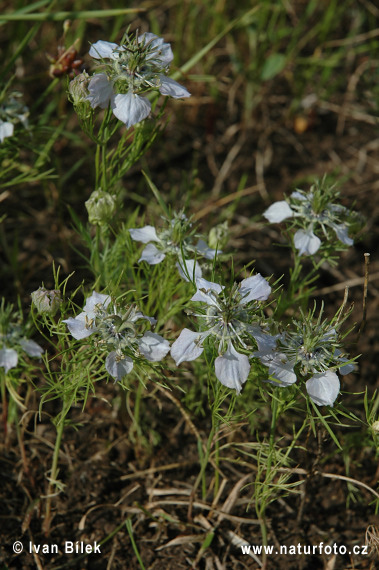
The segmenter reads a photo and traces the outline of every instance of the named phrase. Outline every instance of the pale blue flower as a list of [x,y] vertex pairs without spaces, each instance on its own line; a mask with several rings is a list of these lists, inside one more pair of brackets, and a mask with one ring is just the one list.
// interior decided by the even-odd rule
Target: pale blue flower
[[300,255],[314,255],[319,249],[321,245],[321,240],[314,231],[320,229],[323,235],[328,239],[328,228],[333,230],[338,240],[349,247],[354,242],[348,235],[348,224],[349,210],[343,206],[332,202],[337,194],[333,192],[333,188],[325,189],[322,184],[315,184],[308,193],[298,190],[292,193],[287,201],[283,200],[274,203],[262,214],[271,223],[278,223],[294,217],[294,224],[303,226],[294,234],[294,244]]
[[270,377],[268,381],[276,385],[283,387],[289,386],[295,383],[298,377],[306,380],[305,384],[307,392],[312,401],[318,405],[333,405],[340,391],[340,382],[335,370],[344,375],[355,370],[355,364],[343,356],[335,327],[327,325],[327,321],[321,322],[321,315],[315,325],[309,318],[302,323],[296,322],[296,330],[292,332],[288,331],[276,337],[278,346],[273,346],[268,350],[261,350],[254,352],[251,356],[259,358],[262,363],[267,366]]
[[40,358],[43,353],[43,349],[35,341],[25,338],[23,335],[21,327],[10,322],[7,327],[3,329],[3,332],[0,332],[0,357],[0,367],[4,368],[6,374],[10,369],[15,368],[18,363],[18,351],[15,349],[20,349],[25,352],[28,356]]
[[86,301],[83,311],[74,318],[69,318],[62,321],[67,324],[67,326],[71,334],[75,339],[80,340],[88,337],[98,330],[96,324],[96,316],[101,308],[106,309],[111,301],[110,296],[94,292]]
[[93,108],[98,107],[105,108],[110,104],[113,114],[128,127],[140,122],[150,114],[151,104],[149,100],[141,95],[147,91],[154,90],[159,90],[161,94],[179,99],[190,97],[190,93],[182,86],[171,78],[166,77],[169,65],[173,59],[173,55],[170,45],[161,38],[151,33],[146,33],[139,36],[132,37],[125,36],[122,45],[101,40],[92,45],[89,52],[90,56],[99,61],[104,68],[104,72],[94,75],[88,83],[89,94],[87,98]]
[[200,239],[194,244],[193,237],[192,224],[183,213],[174,213],[172,219],[168,222],[168,227],[157,232],[153,226],[147,225],[141,228],[132,228],[128,230],[132,239],[142,243],[147,244],[143,250],[138,262],[144,261],[151,265],[155,265],[160,263],[169,255],[176,257],[178,261],[176,265],[182,278],[187,281],[202,277],[202,271],[197,261],[188,258],[190,256],[203,257],[209,260],[214,260],[217,251],[209,247],[204,240]]
[[201,278],[196,279],[197,291],[190,300],[206,305],[205,313],[195,314],[202,322],[205,330],[194,332],[185,327],[171,347],[171,354],[177,365],[185,361],[193,361],[202,354],[204,347],[203,343],[207,338],[211,337],[218,342],[218,356],[215,360],[215,370],[216,376],[221,383],[239,393],[249,374],[250,366],[248,356],[238,351],[236,347],[248,348],[246,342],[253,336],[259,350],[268,350],[272,345],[271,337],[262,331],[257,314],[259,302],[267,299],[271,291],[271,287],[261,275],[257,274],[242,281],[239,285],[235,284],[230,292],[225,293],[225,287]]
[[110,103],[114,115],[129,128],[130,127],[146,118],[149,114],[151,110],[151,105],[149,100],[136,94],[131,91],[124,94],[116,94],[113,89],[113,85],[108,79],[106,74],[100,73],[93,76],[88,83],[88,88],[89,94],[87,99],[90,103],[92,108],[100,107],[107,108]]
[[94,292],[86,301],[83,312],[75,317],[64,320],[72,336],[77,339],[84,339],[95,333],[100,337],[99,344],[112,349],[105,360],[105,367],[109,374],[116,380],[120,380],[134,368],[134,358],[142,357],[151,362],[158,362],[166,356],[170,348],[168,341],[158,334],[147,331],[143,333],[138,331],[138,321],[147,320],[152,326],[156,323],[155,319],[140,312],[135,305],[130,305],[126,310],[122,310],[115,304],[111,304],[110,296]]
[[274,379],[273,384],[278,384],[281,386],[289,386],[296,382],[297,378],[294,369],[295,361],[289,361],[284,353],[279,351],[281,349],[275,350],[276,344],[273,336],[273,346],[269,347],[268,350],[257,351],[252,354],[253,357],[257,357],[268,369],[269,375]]

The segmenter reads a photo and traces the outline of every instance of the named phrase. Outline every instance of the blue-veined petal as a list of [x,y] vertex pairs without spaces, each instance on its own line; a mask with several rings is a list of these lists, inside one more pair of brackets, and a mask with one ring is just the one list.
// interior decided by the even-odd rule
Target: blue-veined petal
[[135,124],[140,122],[146,118],[149,114],[151,109],[151,105],[148,99],[139,96],[133,93],[128,93],[126,94],[117,94],[112,99],[111,104],[114,115],[129,128]]
[[[269,370],[269,374],[274,378],[279,381],[281,386],[289,386],[296,382],[297,378],[294,369],[295,361],[288,361],[285,355],[278,352],[271,360],[267,360],[267,365]],[[262,363],[266,364],[263,357]]]
[[157,249],[157,248],[154,244],[150,243],[144,248],[144,249],[140,258],[138,261],[140,262],[145,260],[148,264],[153,265],[160,263],[165,258],[165,254],[161,251]]
[[14,131],[14,125],[11,123],[6,121],[4,122],[0,120],[0,143],[2,143],[3,142],[5,138],[12,136]]
[[145,244],[151,242],[151,241],[160,242],[160,240],[157,235],[156,231],[154,227],[150,225],[147,225],[141,228],[132,228],[128,230],[133,240],[138,241]]
[[256,355],[259,357],[264,354],[271,353],[275,349],[277,340],[277,336],[273,336],[262,331],[261,327],[258,325],[249,325],[246,327],[246,331],[253,336],[257,343],[259,354]]
[[246,355],[238,353],[230,341],[227,350],[223,355],[216,358],[215,361],[215,368],[216,376],[221,383],[227,387],[236,390],[238,395],[242,389],[242,385],[246,382],[250,369],[250,365],[248,357]]
[[340,384],[337,374],[332,371],[328,370],[325,372],[316,374],[306,382],[306,389],[312,401],[318,405],[328,405],[333,406],[334,402],[339,394]]
[[176,263],[176,268],[177,266],[180,276],[187,282],[191,281],[195,281],[202,277],[202,271],[200,266],[198,262],[194,260],[190,259],[181,259],[181,261]]
[[22,348],[29,356],[34,357],[40,357],[43,353],[44,352],[42,348],[35,341],[27,339],[20,339],[19,343]]
[[100,73],[94,75],[90,80],[88,84],[88,88],[89,94],[86,99],[90,102],[91,107],[94,108],[99,107],[103,109],[107,107],[113,95],[113,88],[112,84],[108,79],[106,74]]
[[346,225],[344,224],[338,224],[332,223],[330,225],[335,232],[337,237],[340,241],[346,245],[350,246],[354,244],[354,240],[348,236],[348,229]]
[[266,300],[271,292],[271,288],[269,284],[266,279],[261,276],[261,274],[258,274],[247,278],[242,281],[240,285],[240,293],[242,297],[240,304],[242,305],[251,301],[256,300]]
[[126,374],[130,373],[133,368],[133,360],[129,357],[125,356],[121,359],[115,350],[107,356],[105,363],[105,367],[108,373],[117,381],[121,380]]
[[17,353],[14,349],[4,348],[0,350],[0,367],[3,367],[6,374],[12,368],[16,367],[18,362],[18,357]]
[[109,295],[98,293],[95,291],[88,297],[84,306],[83,311],[92,319],[95,315],[95,309],[97,305],[102,305],[106,308],[111,301],[111,297]]
[[302,194],[304,193],[297,191],[295,191],[291,193],[291,198],[296,199],[300,201],[303,201],[311,203],[311,202],[313,198],[313,193],[311,192],[306,193],[308,194]]
[[311,255],[315,254],[318,250],[321,244],[320,239],[310,230],[306,231],[302,230],[298,230],[295,234],[294,238],[294,242],[295,246],[298,250],[300,255]]
[[169,342],[160,335],[149,331],[147,331],[142,338],[138,339],[138,343],[139,349],[142,354],[147,360],[155,362],[162,360],[166,356],[170,349]]
[[[200,253],[207,259],[212,260],[215,258],[216,254],[216,250],[209,247],[204,240],[200,239],[199,239],[196,246],[196,251]],[[222,252],[221,250],[217,250],[217,254],[221,254]]]
[[88,337],[95,332],[97,329],[95,325],[94,319],[90,320],[86,312],[82,312],[74,318],[70,318],[62,321],[67,324],[67,326],[71,334],[75,339],[80,340]]
[[197,291],[196,292],[191,299],[193,301],[198,301],[207,303],[208,305],[212,305],[217,306],[217,303],[212,293],[213,290],[216,294],[220,294],[224,287],[216,283],[211,282],[201,277],[196,280]]
[[271,223],[278,223],[288,218],[293,217],[294,213],[286,201],[282,200],[284,201],[279,201],[272,204],[262,215]]
[[[117,59],[118,57],[116,50],[120,50],[120,47],[116,43],[100,40],[93,44],[92,44],[88,54],[95,59]],[[121,47],[121,51],[125,51],[122,49]]]
[[147,61],[153,59],[157,61],[164,67],[168,66],[172,61],[174,57],[170,44],[165,42],[164,39],[159,37],[152,33],[147,32],[138,37],[138,42],[146,44],[150,42],[150,50],[146,57]]
[[191,331],[185,327],[171,347],[171,354],[177,365],[185,361],[191,361],[196,359],[202,354],[203,350],[202,342],[210,332],[200,333]]
[[151,325],[155,325],[157,322],[157,320],[155,318],[144,315],[142,312],[138,311],[128,318],[132,322],[138,321],[136,320],[140,319],[144,319],[149,321]]
[[159,90],[162,95],[170,96],[174,98],[186,98],[191,96],[187,89],[174,80],[166,76],[160,75],[159,78]]

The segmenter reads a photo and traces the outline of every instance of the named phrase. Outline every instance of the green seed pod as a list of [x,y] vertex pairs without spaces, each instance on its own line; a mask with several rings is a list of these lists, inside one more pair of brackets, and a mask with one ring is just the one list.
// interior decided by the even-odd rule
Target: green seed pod
[[44,287],[40,287],[39,289],[31,293],[32,301],[37,310],[41,314],[49,314],[52,316],[54,316],[58,310],[62,302],[60,290],[48,290]]
[[115,197],[112,195],[99,189],[93,192],[90,197],[85,203],[86,209],[87,209],[90,223],[102,226],[107,225],[115,213],[117,205]]
[[221,250],[227,245],[229,237],[228,225],[227,221],[219,224],[212,228],[209,233],[208,243],[210,248],[214,249]]
[[83,120],[89,117],[92,111],[90,103],[87,99],[89,93],[88,88],[89,76],[85,71],[74,78],[74,79],[70,81],[68,89],[69,93],[69,98],[72,103],[79,118]]

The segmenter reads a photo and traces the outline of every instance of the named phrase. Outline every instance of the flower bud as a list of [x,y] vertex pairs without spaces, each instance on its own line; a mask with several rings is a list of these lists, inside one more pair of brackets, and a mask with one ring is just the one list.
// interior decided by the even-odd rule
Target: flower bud
[[62,302],[60,290],[48,290],[44,287],[40,287],[39,289],[31,293],[32,301],[37,310],[41,314],[49,314],[52,316],[54,316],[58,310]]
[[372,423],[371,428],[372,429],[374,433],[379,435],[379,420],[377,420]]
[[208,241],[209,247],[213,249],[222,250],[227,244],[229,237],[228,224],[226,220],[225,222],[218,224],[210,230],[209,235]]
[[87,208],[90,223],[100,225],[100,226],[105,225],[109,222],[116,210],[117,205],[115,197],[108,193],[98,189],[92,193],[89,199],[85,202],[86,210]]
[[87,98],[89,94],[88,87],[89,79],[89,75],[85,71],[80,74],[70,81],[68,89],[69,89],[69,98],[73,105],[76,111],[80,118],[85,119],[90,115],[91,111],[91,106]]

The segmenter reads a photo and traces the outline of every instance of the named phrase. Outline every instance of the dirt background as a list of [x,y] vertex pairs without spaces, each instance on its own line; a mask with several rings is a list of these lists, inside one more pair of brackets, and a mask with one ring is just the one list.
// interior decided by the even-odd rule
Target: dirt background
[[[28,413],[23,415],[19,430],[1,424],[0,457],[0,560],[2,569],[140,569],[125,522],[132,519],[134,539],[146,569],[261,569],[263,557],[242,556],[237,537],[251,544],[261,544],[260,527],[253,509],[247,510],[252,472],[250,466],[221,465],[225,476],[218,500],[192,493],[199,470],[197,444],[187,412],[179,403],[180,391],[169,395],[155,387],[143,402],[145,421],[160,438],[142,448],[132,436],[131,421],[117,403],[114,384],[103,383],[98,399],[90,399],[84,411],[73,408],[71,420],[79,426],[66,429],[61,449],[59,477],[65,488],[53,501],[53,518],[48,538],[42,533],[43,509],[55,434],[51,421],[59,406],[52,401],[38,419],[39,393],[32,391],[25,394]],[[193,185],[191,208],[204,232],[227,218],[230,232],[229,248],[239,266],[256,259],[257,272],[278,277],[288,271],[288,262],[280,245],[284,242],[280,227],[264,225],[261,214],[270,203],[328,173],[341,180],[341,202],[361,212],[368,220],[357,244],[341,255],[337,268],[323,267],[315,294],[333,313],[342,301],[345,287],[350,286],[349,298],[355,306],[351,321],[361,323],[364,279],[364,253],[370,253],[370,279],[367,302],[367,323],[359,338],[353,333],[349,348],[352,355],[361,354],[358,372],[344,380],[344,403],[363,419],[362,392],[367,388],[371,396],[378,387],[379,244],[379,141],[377,107],[373,107],[374,96],[365,82],[364,65],[371,66],[370,73],[378,74],[378,64],[352,57],[339,72],[345,79],[327,101],[314,98],[311,107],[294,106],[290,83],[284,74],[261,86],[253,111],[246,117],[241,86],[243,79],[231,69],[226,42],[220,42],[212,71],[220,79],[217,98],[212,97],[209,86],[189,80],[184,83],[193,95],[189,101],[167,104],[171,119],[160,143],[144,158],[155,183],[170,201],[177,197],[179,207],[185,202],[187,179]],[[312,545],[337,543],[351,550],[354,545],[364,546],[367,527],[379,524],[374,495],[363,484],[376,490],[379,473],[378,458],[365,425],[346,429],[346,448],[339,454],[327,434],[307,439],[307,448],[298,454],[293,480],[305,480],[298,493],[278,499],[267,509],[268,543],[274,545]],[[30,304],[29,293],[42,283],[51,287],[51,262],[62,265],[63,275],[77,269],[78,258],[71,246],[82,247],[68,220],[67,203],[85,220],[84,202],[93,189],[85,167],[65,182],[64,197],[58,180],[72,165],[72,150],[69,139],[62,136],[51,149],[51,162],[58,171],[58,179],[12,188],[1,193],[1,210],[8,213],[2,231],[15,252],[17,266],[12,267],[3,249],[1,292],[10,301],[19,296],[24,307]],[[269,555],[266,568],[293,570],[373,569],[379,566],[374,556],[317,554]],[[65,555],[62,545],[68,540],[92,544],[107,537],[99,555]],[[132,192],[125,202],[129,209],[137,205],[141,182],[139,163],[123,181]],[[31,101],[49,82],[47,61],[41,62],[41,84],[34,83],[27,96]],[[249,428],[243,423],[222,437],[249,442]],[[29,553],[29,543],[59,546],[60,554]],[[54,87],[62,114],[72,112],[64,98],[64,83]],[[206,416],[197,420],[195,427],[205,441],[209,428]],[[21,540],[25,551],[16,557],[11,548],[15,540]],[[148,216],[155,214],[145,187],[143,196]],[[200,548],[211,530],[215,536],[207,549]],[[72,287],[86,277],[85,271],[77,271]],[[355,493],[341,475],[356,479]],[[75,116],[68,121],[68,129],[77,129]],[[290,438],[292,429],[284,425],[283,434]],[[207,477],[210,490],[213,474],[211,468]],[[53,125],[60,123],[58,114],[51,119]],[[99,33],[95,22],[90,34]]]

